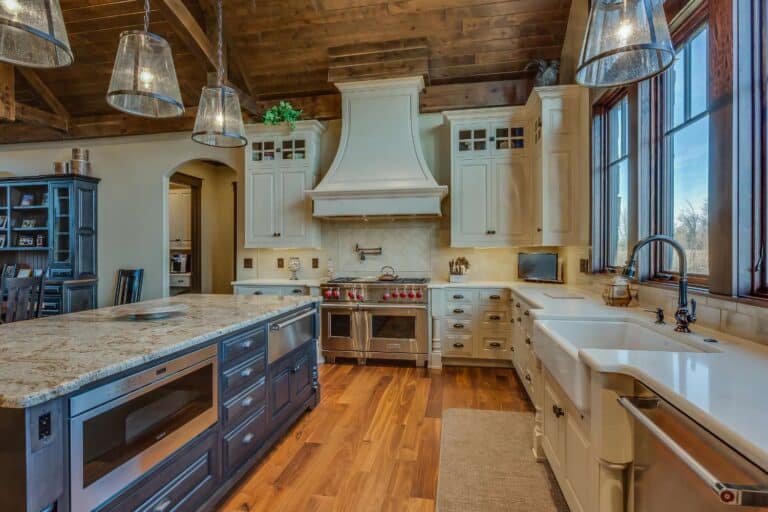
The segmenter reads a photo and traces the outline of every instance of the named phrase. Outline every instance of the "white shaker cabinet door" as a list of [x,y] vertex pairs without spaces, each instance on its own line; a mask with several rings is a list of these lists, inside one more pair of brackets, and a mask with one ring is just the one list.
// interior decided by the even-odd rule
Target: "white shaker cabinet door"
[[452,180],[452,185],[455,192],[452,204],[453,208],[451,227],[451,246],[456,247],[476,246],[486,242],[491,208],[488,199],[488,192],[491,173],[491,159],[480,159],[457,162]]
[[529,161],[524,155],[520,154],[510,158],[498,159],[493,160],[492,176],[489,193],[491,200],[492,223],[489,231],[496,232],[490,235],[490,243],[496,245],[517,245],[529,242],[531,238],[531,196],[530,189],[531,185]]
[[282,213],[279,224],[278,235],[280,245],[287,246],[296,246],[305,244],[308,234],[308,224],[311,220],[311,214],[308,210],[310,201],[305,192],[310,186],[307,182],[307,174],[304,169],[297,170],[283,170],[279,173],[280,185],[280,192],[278,210]]
[[246,172],[246,240],[246,247],[268,247],[274,244],[278,232],[276,219],[277,209],[276,201],[277,191],[277,172],[257,172],[249,168]]

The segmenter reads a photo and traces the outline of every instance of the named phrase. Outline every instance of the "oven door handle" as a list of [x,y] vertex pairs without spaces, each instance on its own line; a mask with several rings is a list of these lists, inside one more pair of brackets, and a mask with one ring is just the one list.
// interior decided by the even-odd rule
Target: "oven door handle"
[[369,351],[369,343],[370,339],[368,326],[369,324],[369,312],[365,310],[359,309],[352,314],[354,314],[357,337],[359,341],[359,349],[365,351]]
[[620,397],[617,402],[637,421],[641,424],[678,458],[700,479],[716,494],[722,503],[730,505],[755,506],[768,506],[768,488],[763,488],[746,485],[728,484],[721,481],[665,432],[636,406],[630,397]]

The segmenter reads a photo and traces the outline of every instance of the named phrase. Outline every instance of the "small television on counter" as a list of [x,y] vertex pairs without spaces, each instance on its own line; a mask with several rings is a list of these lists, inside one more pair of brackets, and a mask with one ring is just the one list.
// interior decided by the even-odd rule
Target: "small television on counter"
[[551,282],[555,283],[560,282],[558,279],[558,253],[544,253],[540,252],[532,253],[519,252],[518,255],[518,278],[528,281],[541,282]]

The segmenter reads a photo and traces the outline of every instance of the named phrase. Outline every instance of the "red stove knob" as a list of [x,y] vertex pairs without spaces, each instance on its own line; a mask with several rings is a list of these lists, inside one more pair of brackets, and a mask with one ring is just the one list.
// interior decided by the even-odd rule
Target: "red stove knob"
[[402,298],[406,298],[407,294],[406,295],[405,291],[401,291],[399,294],[399,297]]
[[333,297],[333,298],[338,299],[340,298],[341,294],[339,289],[334,289],[332,293]]
[[382,300],[386,301],[387,300],[390,298],[390,294],[389,292],[385,292],[382,296]]
[[360,293],[359,292],[356,296],[356,297],[358,301],[362,301],[364,298],[364,296]]
[[419,290],[417,290],[416,293],[416,298],[421,299],[423,296],[422,292]]
[[354,299],[355,297],[355,295],[353,291],[349,291],[347,294],[349,299]]
[[329,299],[333,296],[333,292],[330,290],[325,290],[323,296],[324,294],[324,298]]
[[409,298],[411,299],[415,298],[415,292],[413,290],[409,290],[408,295]]

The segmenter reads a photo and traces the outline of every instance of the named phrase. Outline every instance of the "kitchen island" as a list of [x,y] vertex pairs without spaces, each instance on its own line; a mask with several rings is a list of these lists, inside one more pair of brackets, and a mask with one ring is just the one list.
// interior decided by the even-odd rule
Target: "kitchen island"
[[[0,326],[0,480],[4,481],[0,499],[1,510],[76,512],[95,510],[212,510],[221,498],[319,398],[317,375],[317,298],[306,296],[189,295]],[[146,306],[175,306],[181,304],[187,309],[167,319],[136,321],[126,317]]]

